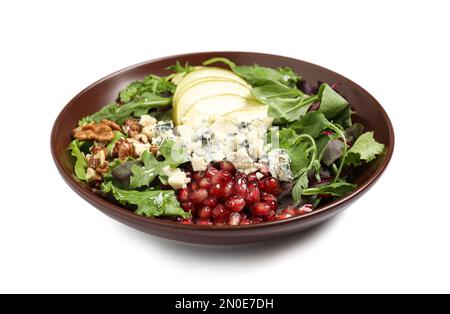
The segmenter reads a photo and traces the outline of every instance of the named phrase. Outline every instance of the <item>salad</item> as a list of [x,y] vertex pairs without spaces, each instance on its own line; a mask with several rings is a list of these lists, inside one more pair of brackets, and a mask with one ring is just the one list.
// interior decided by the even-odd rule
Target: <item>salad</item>
[[[226,58],[212,58],[199,66],[177,63],[167,69],[171,74],[161,77],[152,74],[127,86],[120,92],[116,101],[105,106],[99,111],[81,119],[73,132],[73,139],[69,148],[74,160],[74,175],[90,186],[95,193],[139,215],[153,218],[173,220],[183,224],[214,225],[245,225],[285,219],[309,213],[324,204],[349,193],[357,187],[351,180],[356,167],[372,161],[384,152],[384,145],[375,141],[373,132],[365,132],[362,124],[352,122],[353,111],[347,100],[336,91],[337,84],[318,83],[318,87],[311,87],[289,67],[270,68],[257,65],[239,66]],[[226,67],[213,66],[220,63]]]

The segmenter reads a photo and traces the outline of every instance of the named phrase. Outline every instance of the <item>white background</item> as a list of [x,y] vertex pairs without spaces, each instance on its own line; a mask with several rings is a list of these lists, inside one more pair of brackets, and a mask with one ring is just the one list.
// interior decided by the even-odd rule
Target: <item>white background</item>
[[[1,202],[0,217],[0,292],[251,293],[376,292],[450,292],[450,226],[448,146],[449,136],[449,8],[444,1],[377,1],[370,4],[358,1],[197,1],[186,1],[4,1],[0,2],[0,43],[1,122],[0,167]],[[237,50],[275,53],[305,60],[330,68],[361,84],[381,102],[392,119],[396,133],[396,150],[390,167],[373,189],[344,213],[312,232],[262,245],[228,248],[202,247],[170,242],[138,232],[106,217],[78,197],[61,179],[52,161],[49,146],[50,129],[58,113],[73,96],[90,83],[120,68],[153,58],[180,53],[210,50]]]

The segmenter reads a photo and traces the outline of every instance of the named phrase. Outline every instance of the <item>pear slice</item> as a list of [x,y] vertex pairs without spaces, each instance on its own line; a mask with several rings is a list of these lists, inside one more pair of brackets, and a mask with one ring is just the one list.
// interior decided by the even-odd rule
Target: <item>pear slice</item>
[[261,103],[254,99],[250,99],[232,94],[223,94],[219,95],[215,95],[204,98],[195,103],[186,113],[182,119],[181,123],[185,125],[197,125],[205,121],[210,123],[219,118],[233,112],[238,112],[239,110],[260,108],[259,112],[265,110],[267,117],[267,110],[266,106],[261,105]]
[[235,95],[250,99],[253,97],[250,88],[234,81],[225,79],[214,79],[210,80],[200,81],[186,89],[178,100],[173,102],[173,115],[175,124],[180,124],[183,117],[191,108],[194,105],[201,100],[210,96],[228,94]]

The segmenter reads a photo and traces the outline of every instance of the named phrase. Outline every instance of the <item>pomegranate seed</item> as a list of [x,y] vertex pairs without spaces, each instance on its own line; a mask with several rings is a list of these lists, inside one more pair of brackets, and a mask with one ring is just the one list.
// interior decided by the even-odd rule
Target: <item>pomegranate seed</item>
[[229,182],[232,180],[232,176],[230,172],[223,170],[221,170],[216,173],[215,173],[211,179],[212,184],[221,184]]
[[182,207],[184,211],[188,212],[191,211],[195,211],[195,207],[193,203],[190,201],[184,201],[182,202],[181,203],[181,207]]
[[252,224],[252,221],[250,219],[244,218],[240,223],[240,225],[247,225]]
[[220,164],[220,168],[223,170],[225,170],[229,172],[234,174],[236,170],[234,166],[231,162],[227,161],[221,161]]
[[190,195],[190,200],[195,204],[199,204],[205,200],[208,196],[208,191],[205,189],[196,189],[198,190],[193,190]]
[[226,225],[225,221],[221,220],[217,221],[214,221],[214,225],[218,226],[222,226]]
[[260,200],[260,193],[259,189],[256,185],[250,186],[249,184],[248,192],[245,198],[246,201],[248,205],[250,205],[256,202],[259,202]]
[[247,175],[247,181],[250,182],[254,182],[258,181],[258,179],[256,175],[256,173],[249,173],[251,174]]
[[191,219],[182,219],[178,221],[179,223],[184,224],[191,224],[193,223]]
[[197,171],[192,174],[192,178],[193,180],[198,182],[199,181],[205,176],[205,172],[203,171]]
[[234,193],[239,196],[244,197],[246,196],[248,192],[247,181],[245,177],[246,176],[237,178],[236,182],[234,186]]
[[188,187],[190,190],[191,191],[197,190],[199,188],[198,183],[194,182],[191,182],[188,186]]
[[220,204],[219,203],[212,211],[212,215],[215,220],[224,220],[226,216],[226,210],[224,206]]
[[278,214],[278,219],[282,220],[285,219],[290,218],[296,215],[296,211],[295,210],[290,208],[287,208],[282,211],[281,212],[279,216]]
[[266,193],[263,192],[261,196],[261,202],[263,202],[269,205],[271,210],[275,211],[276,209],[277,211],[277,198],[270,194]]
[[230,210],[236,212],[240,212],[245,206],[245,199],[237,195],[233,195],[235,196],[232,196],[226,201],[225,206]]
[[259,181],[259,188],[260,190],[273,195],[277,196],[280,192],[281,191],[279,182],[275,178],[271,177]]
[[211,179],[214,175],[214,173],[215,175],[218,171],[219,170],[214,167],[210,165],[211,166],[208,166],[205,172],[205,176]]
[[251,213],[256,216],[267,216],[271,214],[272,212],[269,205],[265,203],[257,202],[251,206]]
[[204,206],[200,208],[197,215],[198,215],[198,217],[202,219],[206,219],[210,218],[212,214],[212,210],[211,207],[207,206]]
[[241,221],[241,217],[242,218],[240,214],[236,212],[234,212],[230,214],[228,218],[228,225],[236,226],[237,224],[238,226]]
[[178,197],[180,201],[188,201],[189,199],[189,193],[188,189],[184,188],[183,189],[179,189],[177,193],[178,193]]
[[278,215],[274,212],[276,211],[271,211],[269,214],[264,217],[264,221],[271,222],[269,221],[274,221],[278,219]]
[[213,224],[210,220],[206,219],[200,219],[196,220],[196,223],[197,225],[212,226]]
[[221,191],[221,195],[223,198],[227,198],[233,194],[234,188],[234,184],[232,180],[224,185],[220,186]]
[[217,198],[211,197],[209,197],[205,199],[202,203],[204,206],[209,206],[207,207],[214,208],[218,203],[218,202]]
[[261,217],[253,217],[251,218],[252,224],[254,224],[261,223],[263,220]]
[[222,193],[222,189],[220,185],[221,184],[215,184],[217,185],[213,185],[209,190],[209,195],[212,197],[218,198],[221,197]]
[[198,185],[200,188],[204,188],[207,189],[211,187],[212,185],[211,180],[208,178],[205,177],[203,178],[198,181]]

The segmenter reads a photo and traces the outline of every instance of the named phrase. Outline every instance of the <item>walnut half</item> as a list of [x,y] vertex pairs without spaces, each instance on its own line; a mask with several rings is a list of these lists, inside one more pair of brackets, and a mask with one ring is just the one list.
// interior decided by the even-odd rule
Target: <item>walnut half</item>
[[73,130],[73,135],[75,139],[83,140],[87,140],[101,142],[109,142],[114,138],[114,134],[113,130],[120,130],[120,126],[113,122],[108,120],[103,120],[99,123],[90,123],[86,125],[77,128]]

